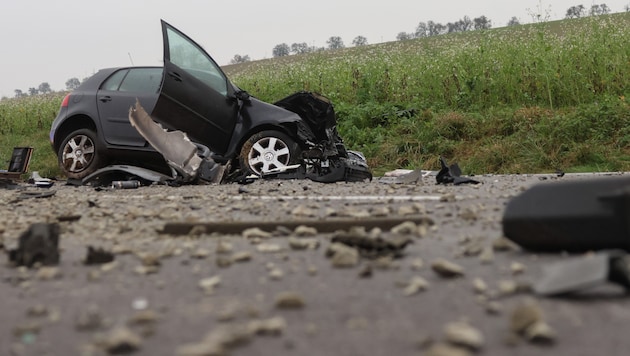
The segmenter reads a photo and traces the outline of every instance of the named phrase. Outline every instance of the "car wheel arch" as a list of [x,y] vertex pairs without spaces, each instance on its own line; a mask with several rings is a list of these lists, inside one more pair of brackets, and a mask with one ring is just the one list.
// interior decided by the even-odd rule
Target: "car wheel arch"
[[243,135],[240,141],[236,147],[234,151],[236,154],[238,156],[244,144],[253,136],[261,132],[266,131],[277,131],[282,133],[294,139],[297,144],[302,148],[302,143],[298,138],[296,134],[296,130],[295,126],[290,123],[284,123],[279,125],[269,124],[263,124],[255,127],[249,130],[246,135]]
[[54,145],[55,152],[58,151],[64,139],[71,133],[75,131],[83,128],[88,129],[94,132],[99,140],[101,140],[100,136],[99,131],[95,122],[92,118],[86,115],[80,114],[82,115],[76,115],[69,118],[64,121],[55,132]]

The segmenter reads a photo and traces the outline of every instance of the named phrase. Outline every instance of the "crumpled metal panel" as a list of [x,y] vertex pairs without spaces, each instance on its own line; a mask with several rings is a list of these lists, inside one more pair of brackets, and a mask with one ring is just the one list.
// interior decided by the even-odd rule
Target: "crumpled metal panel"
[[178,131],[167,131],[159,124],[153,121],[151,117],[140,104],[137,99],[135,106],[130,108],[129,115],[129,119],[131,124],[151,145],[155,150],[162,154],[169,165],[178,171],[183,177],[183,181],[189,181],[193,179],[197,176],[197,171],[201,165],[202,159],[197,154],[198,150],[196,145],[192,143],[185,133]]

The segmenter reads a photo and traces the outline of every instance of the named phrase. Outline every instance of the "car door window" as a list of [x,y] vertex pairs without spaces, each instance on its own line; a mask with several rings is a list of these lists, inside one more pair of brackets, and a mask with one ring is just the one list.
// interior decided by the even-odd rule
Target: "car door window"
[[127,73],[129,71],[126,69],[124,70],[120,70],[116,72],[112,75],[102,84],[101,89],[101,90],[112,91],[117,91],[123,79]]
[[227,80],[223,75],[221,71],[214,61],[206,55],[203,50],[183,36],[169,28],[167,30],[170,62],[182,69],[186,71],[197,79],[223,95],[227,95]]
[[118,91],[146,93],[157,93],[161,84],[162,76],[162,68],[132,68],[123,80]]

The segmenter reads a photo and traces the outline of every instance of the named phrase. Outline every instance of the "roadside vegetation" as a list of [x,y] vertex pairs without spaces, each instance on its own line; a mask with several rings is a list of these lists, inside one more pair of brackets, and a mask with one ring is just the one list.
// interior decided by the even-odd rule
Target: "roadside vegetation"
[[61,102],[67,92],[55,92],[46,94],[9,99],[0,100],[0,169],[7,169],[13,147],[26,146],[34,148],[29,171],[38,171],[43,177],[53,177],[60,174],[60,169],[58,168],[56,155],[52,150],[49,138],[49,132],[51,125],[59,110]]
[[339,129],[349,146],[364,152],[377,173],[398,167],[438,169],[438,156],[443,155],[450,161],[458,161],[466,173],[520,173],[564,171],[630,171],[630,12],[584,18],[446,35],[252,62],[227,67],[226,71],[237,85],[264,100],[277,100],[297,90],[308,90],[322,93],[333,101],[340,120]]
[[[231,65],[223,68],[233,82],[256,97],[272,102],[299,90],[317,91],[333,100],[339,119],[339,131],[349,147],[364,152],[377,175],[394,168],[438,169],[438,157],[443,156],[450,162],[457,161],[466,174],[499,173],[530,173],[562,171],[630,171],[630,24],[630,12],[576,19],[460,33],[282,57]],[[0,101],[0,151],[3,159],[8,159],[13,146],[28,145],[36,147],[31,169],[47,175],[58,174],[55,157],[48,142],[48,130],[64,94],[49,94],[42,96]]]

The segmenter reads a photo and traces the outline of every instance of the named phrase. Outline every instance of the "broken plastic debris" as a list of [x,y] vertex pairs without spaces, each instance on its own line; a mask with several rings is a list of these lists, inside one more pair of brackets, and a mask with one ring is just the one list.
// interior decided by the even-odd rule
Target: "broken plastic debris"
[[473,184],[478,184],[481,182],[465,177],[461,177],[461,170],[457,163],[448,166],[446,160],[442,157],[440,157],[441,169],[438,173],[436,177],[437,184],[447,184],[452,183],[456,185],[468,183]]
[[47,188],[53,186],[54,182],[50,179],[41,177],[37,171],[33,171],[28,181],[31,184],[33,184],[38,187]]
[[544,271],[542,277],[534,286],[534,291],[539,294],[548,296],[565,294],[584,291],[588,289],[608,283],[612,283],[620,285],[630,292],[630,256],[622,251],[609,251],[571,259],[543,267]]
[[95,248],[91,246],[87,246],[87,253],[86,258],[84,262],[87,265],[103,264],[111,262],[114,260],[114,255],[110,252],[106,251],[101,248]]
[[45,191],[41,192],[35,191],[25,191],[18,195],[16,199],[10,203],[18,202],[17,201],[26,199],[35,198],[47,198],[52,196],[56,194],[56,190],[51,190],[49,191]]
[[122,165],[111,165],[100,169],[87,176],[80,182],[72,182],[72,185],[84,185],[89,184],[93,186],[111,186],[114,181],[124,181],[133,180],[138,181],[142,184],[155,183],[164,184],[175,179],[176,178],[145,168],[136,166]]
[[426,177],[434,172],[417,169],[406,174],[397,176],[396,182],[405,184],[416,183],[422,180],[422,178]]
[[24,266],[31,267],[36,263],[40,263],[44,265],[55,265],[59,263],[60,256],[58,246],[60,228],[58,224],[42,223],[35,223],[30,226],[28,230],[23,233],[19,238],[18,244],[18,248],[8,251],[10,261],[17,266]]
[[409,236],[393,236],[388,238],[384,238],[380,236],[375,237],[353,233],[352,231],[347,232],[343,231],[338,233],[332,238],[331,242],[341,243],[347,246],[356,248],[362,257],[371,258],[375,258],[385,256],[391,256],[396,258],[401,257],[406,246],[414,242]]

